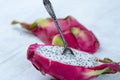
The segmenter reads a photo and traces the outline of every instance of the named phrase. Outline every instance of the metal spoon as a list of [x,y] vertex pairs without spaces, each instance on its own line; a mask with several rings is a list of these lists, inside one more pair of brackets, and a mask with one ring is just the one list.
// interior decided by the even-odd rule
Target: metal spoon
[[69,52],[74,55],[73,51],[69,48],[67,43],[64,37],[61,29],[59,24],[58,23],[56,16],[51,3],[49,0],[43,0],[44,5],[47,11],[52,18],[60,34],[60,35],[62,38],[64,45],[64,49],[63,54]]

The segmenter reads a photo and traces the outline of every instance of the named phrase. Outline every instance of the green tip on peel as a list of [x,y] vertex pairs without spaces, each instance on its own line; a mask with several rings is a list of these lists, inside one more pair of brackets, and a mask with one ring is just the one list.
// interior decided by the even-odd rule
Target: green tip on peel
[[52,43],[54,45],[64,46],[63,42],[60,36],[58,35],[57,35],[53,38]]
[[108,58],[104,58],[104,61],[107,62],[114,62],[112,60]]
[[37,25],[37,23],[35,22],[31,24],[29,28],[30,30],[34,29]]
[[24,28],[25,28],[27,23],[21,22],[15,20],[11,22],[12,25],[19,24]]
[[80,29],[79,29],[75,27],[74,26],[71,30],[71,31],[74,35],[78,35],[80,33]]
[[15,20],[14,21],[13,20],[11,24],[15,25],[16,24],[21,23]]
[[39,25],[43,28],[48,26],[49,24],[49,18],[45,19],[39,19],[34,22]]
[[103,74],[108,71],[111,70],[107,67],[101,70],[93,70],[86,73],[87,76],[96,76],[102,74]]
[[30,25],[30,30],[34,29],[37,25],[40,25],[40,27],[44,28],[48,26],[49,24],[49,18],[45,19],[39,19],[35,21],[35,22]]

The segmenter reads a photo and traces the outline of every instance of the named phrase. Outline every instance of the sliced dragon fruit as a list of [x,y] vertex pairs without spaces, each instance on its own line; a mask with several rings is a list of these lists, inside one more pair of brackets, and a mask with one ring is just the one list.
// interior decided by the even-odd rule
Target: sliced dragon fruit
[[[64,38],[66,39],[70,47],[80,50],[85,51],[91,53],[92,53],[96,52],[99,47],[99,43],[95,36],[92,32],[88,30],[82,25],[74,18],[70,16],[67,17],[63,19],[58,19],[58,21],[61,27],[63,34],[65,34],[69,32],[70,33],[66,35],[68,36]],[[28,24],[23,22],[23,23],[15,21],[13,21],[13,24],[15,24],[19,23],[25,28],[34,34],[38,36],[39,39],[40,37],[40,40],[47,44],[58,45],[64,46],[63,45],[59,43],[61,43],[61,39],[62,38],[58,37],[59,38],[55,37],[59,35],[59,33],[55,25],[53,20],[50,18],[46,18],[48,19],[43,19],[37,20],[33,23],[32,24]],[[75,44],[71,44],[71,42],[73,43]],[[69,36],[71,37],[68,37]]]
[[37,69],[43,73],[46,74],[48,74],[60,80],[89,80],[103,74],[112,74],[118,72],[120,72],[120,63],[113,62],[113,61],[107,58],[106,58],[103,60],[101,60],[94,56],[90,54],[84,53],[86,52],[81,52],[75,49],[71,48],[73,50],[74,54],[74,55],[66,53],[67,54],[61,54],[63,51],[63,47],[59,46],[44,45],[36,44],[32,44],[28,49],[27,56],[28,60],[30,60],[35,67]]

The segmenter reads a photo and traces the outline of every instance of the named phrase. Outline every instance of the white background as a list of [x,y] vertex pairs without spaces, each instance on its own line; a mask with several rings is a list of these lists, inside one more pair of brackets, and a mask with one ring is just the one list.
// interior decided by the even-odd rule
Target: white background
[[[14,26],[10,24],[12,20],[17,20],[21,21],[30,22],[30,23],[39,18],[44,18],[49,17],[49,16],[44,7],[42,3],[42,0],[0,0],[0,80],[50,80],[50,76],[42,76],[40,72],[35,69],[32,65],[26,58],[26,52],[29,45],[33,43],[42,43],[37,37],[33,35],[28,33],[18,25]],[[75,17],[78,21],[84,25],[90,30],[92,30],[97,37],[100,43],[100,49],[96,53],[95,55],[101,58],[105,57],[109,57],[115,61],[120,61],[120,10],[120,0],[51,0],[52,4],[53,2],[54,9],[57,15],[57,17],[62,18],[66,17],[67,15],[71,15]],[[114,75],[105,75],[101,76],[94,80],[120,80],[120,73],[118,73]]]

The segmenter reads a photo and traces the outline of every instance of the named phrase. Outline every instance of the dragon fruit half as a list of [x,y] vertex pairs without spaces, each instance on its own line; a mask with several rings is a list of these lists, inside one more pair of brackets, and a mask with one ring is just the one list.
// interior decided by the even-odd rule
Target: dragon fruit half
[[[85,51],[91,53],[92,53],[96,52],[99,47],[99,43],[95,36],[92,32],[88,30],[82,25],[74,18],[71,16],[69,16],[63,19],[58,19],[59,25],[60,23],[61,28],[66,40],[70,47],[80,50]],[[46,18],[48,19],[43,19],[37,20],[33,23],[32,24],[28,24],[23,22],[23,23],[15,21],[12,22],[12,24],[16,24],[19,23],[25,28],[34,34],[38,36],[39,39],[40,37],[40,40],[47,44],[49,44],[63,46],[63,43],[58,31],[56,28],[55,24],[54,26],[54,21],[50,18]]]
[[74,55],[66,53],[65,54],[61,54],[63,50],[63,47],[59,46],[46,45],[36,44],[32,44],[28,49],[27,56],[28,60],[30,60],[35,67],[37,69],[43,73],[46,74],[48,74],[54,77],[59,80],[91,80],[89,79],[94,78],[102,74],[112,74],[120,71],[120,63],[113,62],[113,61],[107,58],[106,58],[103,60],[101,60],[94,56],[85,52],[81,52],[76,49],[70,48],[73,50],[74,54]]

